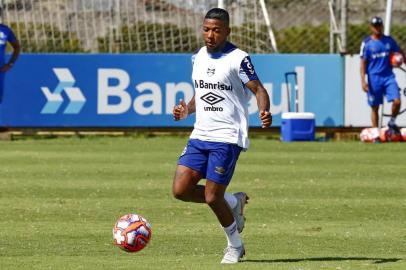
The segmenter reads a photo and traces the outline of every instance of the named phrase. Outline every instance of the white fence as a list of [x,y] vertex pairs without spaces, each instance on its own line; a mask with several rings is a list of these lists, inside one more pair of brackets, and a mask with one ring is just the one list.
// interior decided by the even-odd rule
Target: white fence
[[[218,0],[201,1],[197,0],[1,0],[3,22],[11,26],[21,41],[25,52],[192,52],[202,44],[200,30],[204,14],[211,8],[217,6]],[[279,51],[283,53],[329,53],[330,15],[328,8],[328,0],[265,0],[266,8],[275,35]],[[251,53],[273,53],[270,39],[259,0],[224,0],[225,8],[230,12],[232,28],[231,40],[243,49]],[[357,54],[362,37],[369,33],[367,22],[373,15],[385,16],[385,0],[347,0],[347,52]],[[393,7],[393,22],[392,35],[406,48],[406,0],[396,0]]]

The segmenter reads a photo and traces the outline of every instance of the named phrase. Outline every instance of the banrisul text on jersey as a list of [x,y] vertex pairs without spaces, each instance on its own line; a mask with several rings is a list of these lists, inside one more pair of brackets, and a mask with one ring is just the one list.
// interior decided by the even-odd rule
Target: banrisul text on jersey
[[206,82],[203,80],[194,80],[195,88],[207,89],[220,90],[232,91],[233,90],[232,85],[230,85],[224,84],[220,82],[214,83]]

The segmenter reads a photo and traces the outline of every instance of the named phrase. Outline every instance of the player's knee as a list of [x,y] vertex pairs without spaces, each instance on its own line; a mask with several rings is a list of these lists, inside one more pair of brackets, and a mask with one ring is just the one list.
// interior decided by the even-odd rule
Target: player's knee
[[186,201],[187,199],[187,195],[184,189],[181,188],[176,185],[174,185],[172,189],[172,191],[173,197],[179,200]]
[[216,193],[206,192],[205,195],[205,202],[209,205],[214,205],[220,202],[223,198],[217,194]]
[[378,113],[379,111],[379,106],[372,106],[371,109],[374,113]]
[[186,200],[187,196],[184,193],[176,191],[177,190],[173,190],[173,195],[175,199],[183,201],[187,201],[187,198]]
[[175,174],[175,176],[173,180],[172,191],[173,197],[179,200],[185,201],[187,196],[187,188],[182,180],[182,172],[178,170],[177,170]]
[[401,104],[401,100],[399,99],[394,99],[393,101],[393,105],[396,106],[400,106]]

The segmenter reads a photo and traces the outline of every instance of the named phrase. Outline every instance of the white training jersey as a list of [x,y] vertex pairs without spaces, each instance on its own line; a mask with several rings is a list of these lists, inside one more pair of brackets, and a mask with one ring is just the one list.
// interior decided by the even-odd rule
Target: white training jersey
[[206,47],[202,47],[192,58],[193,66],[192,78],[195,90],[196,118],[193,131],[190,138],[204,141],[229,143],[236,144],[242,148],[247,149],[249,145],[248,132],[248,102],[250,98],[249,89],[245,87],[246,83],[252,80],[258,80],[255,70],[247,53],[239,49],[228,41],[222,52],[212,54],[208,53]]

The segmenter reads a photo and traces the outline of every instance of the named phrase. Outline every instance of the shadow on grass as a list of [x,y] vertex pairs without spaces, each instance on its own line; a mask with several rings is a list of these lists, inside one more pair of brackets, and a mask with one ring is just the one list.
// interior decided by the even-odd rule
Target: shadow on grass
[[318,258],[309,258],[287,259],[272,259],[274,260],[260,259],[258,260],[252,259],[243,260],[243,262],[268,263],[289,263],[296,262],[317,261],[373,261],[374,264],[391,263],[400,261],[403,259],[397,258],[379,258],[359,257],[322,257]]

